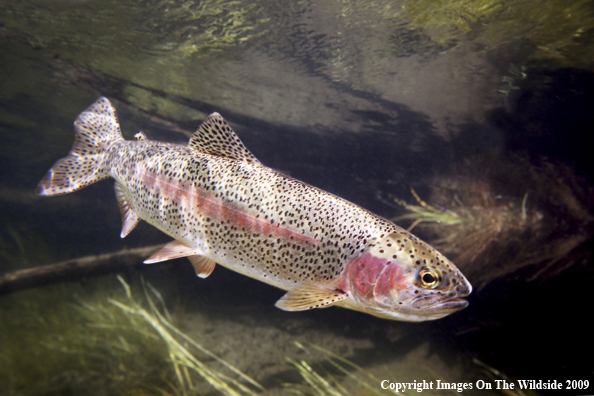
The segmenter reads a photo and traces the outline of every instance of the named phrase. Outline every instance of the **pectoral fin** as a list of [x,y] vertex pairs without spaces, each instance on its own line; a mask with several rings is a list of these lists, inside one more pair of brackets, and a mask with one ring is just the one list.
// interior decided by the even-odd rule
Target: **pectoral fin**
[[348,298],[348,294],[340,289],[332,289],[322,285],[308,284],[299,287],[286,293],[283,297],[276,302],[275,306],[286,311],[298,311],[326,307]]
[[196,255],[192,256],[187,257],[191,262],[197,276],[201,278],[206,278],[211,274],[214,269],[216,264],[215,261],[204,256]]
[[160,250],[143,262],[146,264],[150,264],[173,259],[190,256],[202,255],[201,251],[195,248],[189,247],[178,241],[173,241],[165,246]]

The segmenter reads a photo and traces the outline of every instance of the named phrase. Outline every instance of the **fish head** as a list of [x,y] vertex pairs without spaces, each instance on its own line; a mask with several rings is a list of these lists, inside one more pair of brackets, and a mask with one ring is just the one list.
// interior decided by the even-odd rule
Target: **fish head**
[[466,307],[469,303],[461,297],[467,297],[472,291],[472,286],[456,266],[433,248],[405,230],[400,230],[373,242],[370,247],[349,262],[343,275],[350,297],[342,305],[348,308],[365,312],[383,318],[413,322],[438,319]]

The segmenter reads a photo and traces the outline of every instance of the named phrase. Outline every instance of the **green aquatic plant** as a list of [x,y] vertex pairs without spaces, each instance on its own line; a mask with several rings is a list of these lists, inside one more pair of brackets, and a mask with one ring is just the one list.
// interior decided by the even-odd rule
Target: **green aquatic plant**
[[[118,389],[125,385],[142,383],[151,376],[159,384],[163,367],[158,358],[157,342],[148,340],[132,329],[124,316],[112,308],[105,310],[106,317],[121,325],[117,332],[89,327],[89,319],[78,313],[79,302],[72,292],[76,284],[67,289],[61,285],[3,296],[0,302],[0,383],[5,384],[8,394],[28,395],[78,393],[85,389],[95,389],[97,393]],[[96,311],[101,311],[101,307],[96,307]]]
[[[8,394],[28,395],[55,394],[158,396],[187,396],[200,394],[246,396],[270,394],[294,394],[324,396],[375,396],[393,394],[392,390],[381,388],[382,382],[410,382],[410,378],[445,379],[423,361],[423,366],[407,372],[371,362],[361,366],[337,353],[311,343],[294,343],[299,349],[298,354],[282,355],[299,376],[292,384],[284,383],[282,388],[264,390],[258,383],[209,351],[203,345],[180,330],[175,324],[179,315],[167,309],[165,301],[170,301],[148,283],[142,282],[141,287],[132,287],[121,277],[117,278],[123,289],[110,287],[115,283],[110,276],[108,283],[99,279],[83,287],[73,284],[64,287],[54,286],[7,296],[0,303],[0,383],[7,384]],[[418,394],[413,390],[407,390],[399,394]],[[94,298],[87,293],[93,290],[99,291]],[[391,378],[396,371],[401,379]],[[56,304],[59,300],[71,301]]]
[[[109,303],[113,304],[132,318],[141,319],[151,326],[158,335],[166,344],[170,360],[172,364],[183,395],[187,395],[189,391],[197,390],[191,373],[197,374],[214,388],[224,395],[235,396],[244,395],[255,395],[258,394],[237,380],[206,364],[192,353],[192,348],[221,364],[225,368],[259,390],[263,390],[262,386],[230,364],[209,351],[179,330],[171,323],[171,319],[164,302],[159,292],[149,284],[143,284],[145,296],[151,310],[144,309],[132,296],[130,288],[121,276],[117,277],[124,288],[128,299],[128,304],[112,299],[108,299]],[[148,289],[159,302],[160,310],[148,291]]]
[[[114,291],[100,280],[91,287],[100,293],[94,298],[77,294],[77,285],[60,285],[24,292],[25,296],[10,295],[0,302],[0,321],[2,328],[0,335],[0,382],[6,383],[12,394],[37,395],[45,392],[60,394],[70,391],[77,395],[86,389],[94,389],[84,394],[123,394],[139,396],[186,396],[211,393],[238,396],[254,396],[267,393],[262,386],[235,367],[209,351],[174,325],[174,316],[170,313],[160,292],[148,283],[143,282],[139,294],[121,277],[117,276],[124,293]],[[335,396],[357,394],[375,395],[383,393],[377,386],[381,381],[360,367],[336,354],[313,344],[306,349],[302,344],[295,343],[300,349],[321,352],[326,358],[326,369],[302,360],[285,359],[302,375],[303,382],[287,386],[285,390]]]
[[[411,226],[421,225],[421,235],[455,263],[472,282],[475,290],[479,290],[495,279],[525,268],[533,274],[523,273],[522,278],[527,282],[548,279],[589,258],[589,251],[584,244],[590,237],[591,231],[586,225],[593,221],[590,212],[592,203],[590,187],[579,178],[570,167],[560,163],[552,163],[544,160],[532,165],[526,158],[511,156],[499,158],[486,156],[469,159],[464,163],[464,167],[456,168],[451,175],[441,175],[430,182],[428,189],[428,200],[434,207],[422,203],[419,197],[415,198],[420,205],[411,205],[395,200],[408,211],[398,218],[412,221]],[[447,208],[440,211],[434,208]]]
[[449,225],[462,224],[467,221],[463,216],[451,210],[440,210],[429,205],[421,199],[412,187],[409,189],[419,205],[412,205],[405,202],[392,196],[391,197],[394,201],[410,212],[393,218],[392,221],[408,220],[413,220],[413,222],[406,230],[411,231],[414,227],[423,222],[431,222]]
[[[289,357],[285,357],[285,360],[293,366],[304,380],[304,384],[285,384],[285,387],[295,393],[302,394],[309,394],[317,396],[340,396],[361,395],[359,394],[381,396],[386,395],[389,391],[382,390],[378,385],[382,381],[368,371],[352,362],[326,349],[314,344],[308,344],[311,348],[325,355],[325,362],[338,373],[345,376],[350,383],[347,385],[344,380],[340,380],[327,369],[324,369],[321,365],[320,370],[323,370],[323,374],[315,370],[304,360],[297,361]],[[295,342],[296,347],[309,354],[309,350],[301,343]]]
[[[28,291],[21,295],[9,295],[0,302],[0,383],[4,383],[12,394],[28,395],[73,393],[78,395],[84,390],[94,390],[85,394],[177,395],[182,396],[208,393],[213,391],[228,396],[253,396],[259,394],[264,388],[233,366],[210,352],[176,327],[160,293],[149,284],[143,284],[146,307],[134,297],[130,286],[118,275],[125,292],[125,300],[120,293],[105,292],[102,284],[96,284],[101,294],[91,301],[72,294],[73,285],[66,287],[58,286]],[[55,304],[63,291],[64,303]]]

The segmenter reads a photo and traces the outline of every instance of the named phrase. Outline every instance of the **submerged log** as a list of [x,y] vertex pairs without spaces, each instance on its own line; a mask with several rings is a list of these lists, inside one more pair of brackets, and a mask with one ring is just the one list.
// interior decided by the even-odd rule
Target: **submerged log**
[[32,288],[65,281],[70,281],[89,276],[95,276],[137,266],[143,266],[142,262],[154,252],[165,245],[155,245],[151,246],[131,249],[126,249],[116,252],[77,258],[53,264],[24,269],[0,275],[0,294],[3,294],[25,289]]

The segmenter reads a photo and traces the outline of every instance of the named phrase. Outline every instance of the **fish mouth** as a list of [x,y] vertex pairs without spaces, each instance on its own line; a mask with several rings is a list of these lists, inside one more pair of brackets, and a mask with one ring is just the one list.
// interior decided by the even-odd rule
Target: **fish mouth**
[[450,312],[459,310],[464,308],[469,305],[468,301],[458,297],[456,297],[445,299],[437,299],[433,296],[425,296],[427,297],[422,297],[413,302],[412,306],[417,309],[424,309],[434,311],[443,312],[445,311]]
[[469,305],[468,301],[461,298],[454,298],[440,302],[433,306],[436,308],[448,310],[453,310],[451,311],[463,309]]
[[453,290],[448,291],[434,291],[419,297],[419,298],[412,302],[412,308],[441,313],[450,313],[464,308],[469,305],[468,301],[462,298],[468,296],[472,291],[472,285],[464,278],[463,282]]

